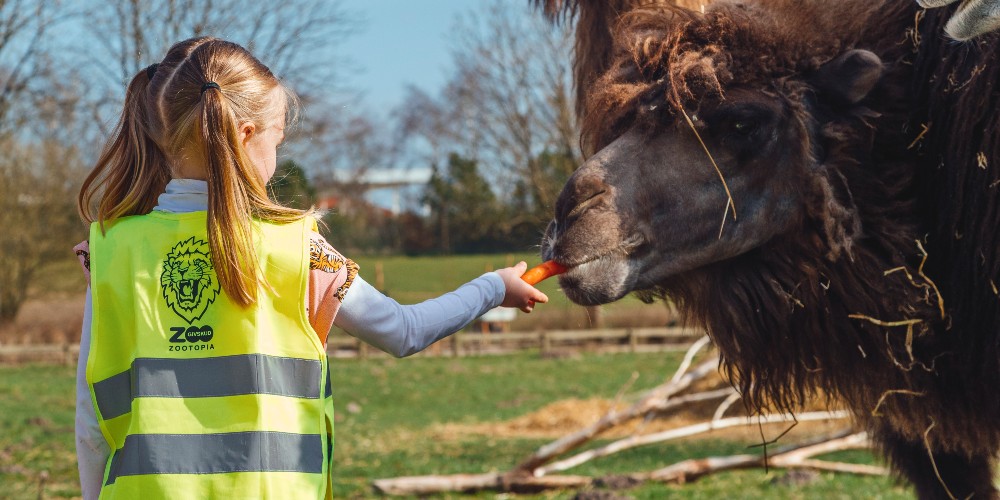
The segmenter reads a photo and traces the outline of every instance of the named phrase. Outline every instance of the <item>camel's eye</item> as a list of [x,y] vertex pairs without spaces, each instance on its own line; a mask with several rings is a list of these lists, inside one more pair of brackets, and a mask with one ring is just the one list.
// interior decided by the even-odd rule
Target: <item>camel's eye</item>
[[739,103],[734,97],[732,101],[728,102],[717,108],[706,110],[705,120],[714,139],[724,146],[730,149],[737,159],[742,162],[766,153],[767,147],[773,134],[777,114],[767,104],[756,101],[750,102],[744,101]]
[[782,103],[773,96],[756,91],[741,89],[732,89],[725,100],[714,104],[704,103],[700,114],[704,121],[709,137],[719,145],[728,149],[741,162],[768,154],[781,128],[783,112]]
[[744,105],[722,110],[710,119],[724,140],[733,141],[733,145],[747,145],[758,142],[766,135],[764,131],[771,122],[771,114],[765,109],[754,106]]
[[758,128],[758,124],[756,121],[749,119],[740,119],[732,122],[731,125],[732,131],[739,135],[747,136],[752,134]]

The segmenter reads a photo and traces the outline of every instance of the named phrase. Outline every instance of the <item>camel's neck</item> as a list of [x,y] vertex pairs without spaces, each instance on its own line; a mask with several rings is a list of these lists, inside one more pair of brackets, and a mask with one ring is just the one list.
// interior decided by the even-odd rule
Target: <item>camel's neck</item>
[[[952,445],[967,453],[1000,440],[1000,435],[983,436],[969,423],[987,414],[1000,419],[1000,406],[968,391],[962,380],[981,380],[979,387],[1000,384],[996,336],[1000,258],[996,228],[1000,226],[995,180],[1000,178],[995,139],[1000,120],[994,111],[1000,98],[992,91],[1000,50],[983,44],[943,50],[947,57],[932,56],[940,42],[940,12],[916,19],[919,30],[908,34],[915,39],[880,54],[889,66],[885,83],[872,103],[879,118],[855,130],[859,135],[824,166],[841,175],[852,195],[861,230],[851,238],[850,251],[830,259],[828,238],[819,218],[808,219],[800,229],[743,256],[707,268],[665,286],[692,318],[707,325],[724,358],[724,365],[752,404],[790,408],[817,389],[845,400],[862,421],[875,425],[891,420],[894,431],[919,441],[932,423],[937,436],[950,435]],[[868,126],[877,131],[874,136],[861,137]]]
[[[914,183],[914,151],[908,148],[914,134],[903,126],[908,118],[912,49],[894,42],[893,48],[880,52],[888,68],[885,79],[869,100],[873,108],[836,125],[826,142],[823,167],[831,184],[843,183],[849,193],[839,193],[838,199],[859,221],[859,231],[848,236],[847,251],[833,251],[843,244],[831,241],[830,214],[809,215],[798,232],[781,237],[753,252],[702,271],[700,276],[683,279],[679,297],[693,317],[708,326],[726,361],[725,365],[753,402],[791,407],[814,388],[845,397],[856,407],[873,406],[887,388],[908,388],[914,366],[931,363],[925,343],[941,319],[935,288],[922,272],[922,229],[918,227]],[[908,11],[900,6],[899,19]],[[859,379],[845,384],[844,377]]]
[[[753,252],[702,271],[699,276],[685,278],[680,296],[683,307],[708,327],[723,356],[725,365],[751,401],[762,406],[793,407],[816,388],[845,399],[855,408],[874,407],[886,390],[911,388],[913,373],[934,362],[929,343],[942,318],[933,284],[922,272],[922,245],[915,221],[912,184],[913,164],[904,158],[874,160],[857,157],[858,148],[849,145],[845,150],[833,152],[827,168],[847,185],[861,229],[839,255],[831,251],[826,220],[806,220],[798,232],[782,236]],[[858,134],[858,144],[871,144],[870,139]],[[845,158],[837,165],[838,154]]]
[[[920,275],[917,239],[901,238],[897,249],[854,247],[851,260],[847,255],[832,263],[813,250],[814,259],[802,259],[810,250],[791,245],[779,252],[774,248],[759,251],[750,269],[737,262],[711,270],[706,284],[698,287],[702,296],[687,303],[708,327],[730,370],[751,400],[764,405],[767,401],[779,407],[793,406],[817,386],[830,394],[840,393],[844,387],[858,387],[858,394],[839,394],[845,398],[873,401],[889,386],[906,388],[906,375],[893,367],[932,362],[922,357],[919,340],[940,317],[935,294],[929,282]],[[842,377],[859,377],[858,384],[844,384]]]

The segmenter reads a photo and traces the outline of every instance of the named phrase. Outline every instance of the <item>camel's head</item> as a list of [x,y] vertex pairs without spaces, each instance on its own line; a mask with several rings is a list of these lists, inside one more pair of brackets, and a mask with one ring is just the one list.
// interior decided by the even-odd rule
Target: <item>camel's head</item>
[[[725,4],[701,14],[671,8],[658,12],[635,12],[626,17],[616,37],[615,58],[610,70],[589,89],[584,119],[583,147],[595,152],[564,186],[543,242],[542,254],[571,268],[559,281],[569,298],[584,305],[612,302],[633,291],[661,290],[679,276],[744,255],[790,235],[807,235],[825,258],[834,259],[849,255],[851,240],[860,229],[851,194],[840,172],[826,163],[835,149],[846,147],[837,140],[847,130],[867,130],[865,103],[872,99],[882,73],[882,61],[872,52],[834,47],[819,49],[808,37],[790,36],[772,11]],[[817,20],[834,16],[802,12],[787,14],[810,22],[815,30]]]

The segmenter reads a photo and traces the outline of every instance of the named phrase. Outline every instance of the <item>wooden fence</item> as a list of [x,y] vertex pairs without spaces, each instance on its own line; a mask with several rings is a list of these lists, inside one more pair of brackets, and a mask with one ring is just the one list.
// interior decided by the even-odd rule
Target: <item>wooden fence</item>
[[33,363],[65,364],[67,365],[76,364],[79,353],[79,344],[40,344],[36,345],[0,345],[0,365],[8,364]]
[[[461,332],[435,343],[419,355],[426,356],[460,356],[505,354],[527,350],[537,350],[544,356],[558,357],[578,352],[660,352],[686,349],[689,344],[704,334],[700,329],[671,327],[667,328],[636,328],[493,333]],[[332,357],[364,357],[372,355],[386,355],[379,350],[351,337],[343,335],[333,335],[328,342],[328,351]]]
[[[704,334],[700,329],[673,328],[639,328],[493,333],[461,332],[435,343],[418,356],[468,356],[505,354],[528,350],[537,350],[544,356],[558,357],[580,352],[656,352],[681,350]],[[79,355],[79,344],[62,344],[58,345],[0,345],[0,364],[38,363],[75,364]],[[352,357],[387,356],[383,352],[345,334],[333,334],[328,341],[328,353],[333,357]]]

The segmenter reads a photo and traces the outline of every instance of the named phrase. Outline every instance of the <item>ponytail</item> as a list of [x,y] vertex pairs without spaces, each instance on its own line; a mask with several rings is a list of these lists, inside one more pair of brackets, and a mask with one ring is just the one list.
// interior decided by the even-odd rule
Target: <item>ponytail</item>
[[[87,221],[112,221],[121,216],[150,213],[170,178],[169,160],[194,155],[204,160],[208,191],[207,231],[212,261],[220,286],[234,302],[246,308],[256,302],[261,288],[274,292],[264,278],[257,257],[253,219],[282,224],[299,220],[314,213],[281,206],[268,198],[266,184],[246,152],[238,130],[242,123],[251,122],[263,133],[265,123],[274,119],[274,104],[283,104],[286,112],[296,104],[295,96],[282,86],[270,70],[239,45],[209,37],[200,37],[179,42],[172,47],[161,62],[140,72],[130,81],[121,118],[93,171],[85,181],[78,200],[80,215]],[[276,103],[271,92],[281,88],[286,99],[285,103]],[[98,197],[96,215],[92,206]]]
[[[299,220],[313,213],[282,206],[272,201],[268,196],[265,181],[247,154],[240,136],[240,125],[248,120],[240,118],[233,101],[227,97],[228,85],[205,80],[200,87],[200,112],[197,136],[204,152],[209,196],[208,213],[208,236],[213,263],[220,285],[234,302],[246,307],[256,303],[259,289],[273,290],[264,278],[257,259],[252,219],[283,223]],[[271,84],[261,91],[261,99],[280,85],[271,75]],[[219,50],[219,47],[207,46],[192,53],[192,59],[198,59],[202,50]],[[263,123],[257,123],[257,133],[263,133]],[[284,91],[286,99],[291,96]]]
[[263,180],[252,168],[252,162],[247,158],[239,135],[238,122],[217,84],[213,87],[205,84],[201,97],[200,137],[205,155],[209,196],[208,215],[208,236],[213,263],[219,283],[233,301],[243,306],[247,306],[256,302],[258,285],[263,277],[257,261],[250,215],[253,210],[253,193],[266,192]]
[[149,86],[154,72],[148,68],[137,73],[128,86],[121,116],[112,134],[112,138],[105,146],[93,170],[85,180],[78,197],[78,210],[82,219],[88,223],[99,222],[103,231],[105,222],[125,216],[148,213],[155,205],[157,197],[165,188],[170,176],[163,153],[152,137],[148,128],[150,107]]

